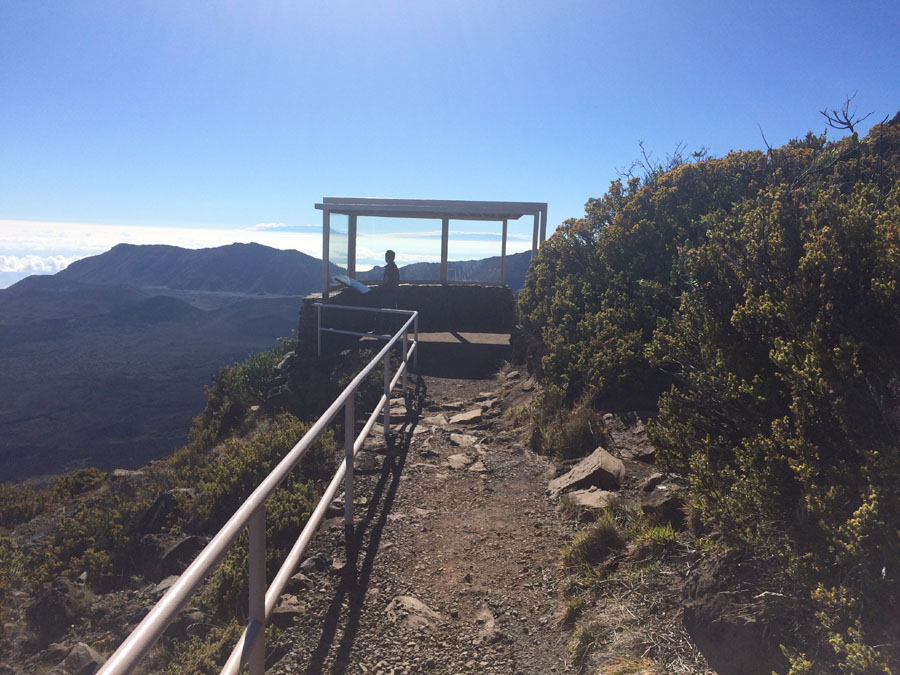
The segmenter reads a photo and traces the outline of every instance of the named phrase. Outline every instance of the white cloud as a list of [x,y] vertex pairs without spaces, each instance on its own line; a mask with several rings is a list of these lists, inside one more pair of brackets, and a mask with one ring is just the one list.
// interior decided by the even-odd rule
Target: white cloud
[[53,274],[65,268],[81,256],[74,256],[52,255],[48,256],[26,255],[22,256],[8,255],[0,255],[0,272],[4,272],[28,275],[29,274]]
[[119,243],[142,244],[164,244],[188,248],[202,248],[253,242],[281,249],[296,249],[313,256],[321,256],[321,230],[311,228],[307,231],[289,232],[279,229],[255,229],[254,225],[244,228],[204,227],[143,226],[0,219],[0,251],[6,253],[48,255],[61,253],[79,258],[104,252]]

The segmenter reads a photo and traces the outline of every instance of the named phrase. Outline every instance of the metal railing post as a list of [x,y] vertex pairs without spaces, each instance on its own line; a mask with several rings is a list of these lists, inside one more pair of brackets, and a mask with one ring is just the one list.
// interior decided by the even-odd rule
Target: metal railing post
[[390,429],[391,379],[390,362],[390,351],[385,354],[383,361],[384,365],[384,395],[385,399],[383,415],[384,437],[387,443],[389,439]]
[[353,509],[354,491],[353,487],[354,473],[353,461],[355,434],[355,395],[350,395],[345,404],[345,436],[344,443],[346,468],[344,480],[344,521],[345,527],[350,528],[353,524]]
[[322,328],[321,321],[322,309],[321,305],[316,305],[317,313],[317,356],[321,358],[322,346],[321,342]]
[[418,373],[418,358],[419,350],[418,346],[419,340],[418,315],[416,313],[414,320],[414,340],[416,344],[416,348],[414,352],[413,359],[413,364]]
[[408,389],[408,333],[405,328],[402,341],[402,351],[404,372],[403,377],[403,395],[406,396]]
[[262,504],[253,514],[248,522],[249,536],[249,627],[256,626],[253,641],[249,646],[248,663],[250,675],[264,675],[265,667],[265,628],[266,616],[265,605],[266,583],[266,514],[265,504]]

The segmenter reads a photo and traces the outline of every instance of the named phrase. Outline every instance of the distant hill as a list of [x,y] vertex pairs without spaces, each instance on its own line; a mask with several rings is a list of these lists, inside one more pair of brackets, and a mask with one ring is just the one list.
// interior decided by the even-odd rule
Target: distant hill
[[[54,276],[31,276],[0,292],[0,475],[0,481],[18,480],[86,466],[134,468],[172,451],[184,442],[192,419],[203,407],[204,389],[218,369],[272,346],[277,338],[290,335],[297,326],[301,297],[321,289],[322,261],[297,251],[283,251],[252,243],[194,250],[162,245],[140,246],[121,244],[103,254],[77,261]],[[480,261],[450,262],[450,280],[499,280],[499,257]],[[507,283],[515,289],[521,288],[531,252],[507,256]],[[438,280],[439,264],[420,264],[404,267],[400,273],[407,279]],[[369,271],[370,278],[382,279],[381,269]],[[334,275],[344,271],[332,265]]]
[[194,250],[164,245],[142,245],[120,244],[105,253],[76,261],[55,275],[65,279],[98,285],[137,287],[163,287],[175,290],[191,290],[211,292],[235,292],[247,294],[304,295],[321,288],[322,265],[321,260],[295,250],[280,250],[254,243],[246,244],[236,243],[220,247]]
[[[448,261],[448,281],[487,282],[499,283],[501,256],[496,256],[479,260],[459,261]],[[531,250],[506,256],[505,284],[515,291],[521,290],[531,259]],[[401,281],[409,280],[438,281],[440,277],[440,263],[414,263],[400,268]],[[376,266],[370,270],[356,274],[360,280],[379,281],[383,278],[383,266]]]

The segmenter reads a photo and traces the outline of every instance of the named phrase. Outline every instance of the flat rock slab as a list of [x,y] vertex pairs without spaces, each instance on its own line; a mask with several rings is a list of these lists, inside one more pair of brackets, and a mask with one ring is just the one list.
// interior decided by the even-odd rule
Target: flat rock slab
[[598,447],[593,453],[581,461],[567,473],[550,481],[547,489],[552,496],[557,496],[564,491],[585,488],[593,486],[609,490],[616,490],[620,487],[625,475],[625,470],[623,462],[609,454],[603,447]]
[[580,490],[575,490],[567,493],[567,497],[573,505],[590,510],[601,510],[607,507],[612,498],[616,496],[615,492],[600,489],[596,487],[589,487],[591,488]]
[[437,414],[432,416],[426,417],[421,420],[422,424],[433,426],[445,426],[449,424],[449,420],[445,415],[441,414]]
[[294,619],[303,615],[306,611],[306,605],[298,599],[297,595],[290,594],[279,597],[279,603],[271,613],[270,621],[280,628],[285,629],[289,627],[294,623]]
[[478,437],[469,434],[451,433],[450,436],[450,443],[462,448],[470,448],[477,444],[479,440]]
[[450,468],[458,470],[464,469],[464,468],[473,463],[474,459],[465,454],[453,454],[447,458],[447,463]]
[[389,620],[393,623],[399,622],[411,629],[434,631],[443,620],[442,616],[430,608],[423,602],[412,596],[396,596],[391,601],[385,611]]
[[482,408],[479,407],[453,416],[449,419],[451,424],[476,424],[481,422],[483,418]]

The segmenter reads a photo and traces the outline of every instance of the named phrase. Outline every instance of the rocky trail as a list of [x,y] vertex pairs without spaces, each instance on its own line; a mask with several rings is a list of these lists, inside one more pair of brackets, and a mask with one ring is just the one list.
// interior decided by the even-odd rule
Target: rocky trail
[[[267,672],[273,675],[358,673],[383,675],[481,673],[497,674],[598,673],[609,675],[710,672],[682,626],[682,587],[698,559],[688,536],[669,531],[643,530],[574,562],[565,557],[603,530],[603,519],[623,509],[683,528],[684,516],[677,478],[654,473],[652,449],[637,415],[603,416],[609,451],[600,446],[589,456],[557,468],[546,458],[532,454],[508,411],[534,399],[537,384],[514,371],[489,379],[411,378],[416,387],[409,399],[393,398],[390,443],[377,424],[355,461],[354,528],[345,532],[342,495],[333,504],[269,621],[282,630],[268,645]],[[0,673],[45,672],[90,675],[122,640],[122,627],[134,626],[178,577],[170,576],[155,584],[136,577],[134,586],[95,596],[81,577],[76,583],[58,578],[33,606],[37,625],[73,619],[49,647],[28,657],[28,634],[10,635]],[[166,634],[191,637],[207,621],[201,612],[187,608]],[[170,646],[159,644],[139,672],[165,672]],[[204,543],[195,536],[184,539],[177,547]]]
[[569,633],[556,623],[561,611],[559,549],[575,529],[544,495],[547,481],[552,475],[551,463],[525,449],[498,401],[502,381],[425,378],[419,414],[405,420],[402,400],[394,401],[395,441],[388,449],[381,433],[374,433],[356,459],[356,527],[347,545],[337,503],[333,518],[325,522],[299,575],[292,580],[293,596],[283,597],[276,620],[287,628],[277,647],[272,673],[552,673],[573,670],[568,649]]

